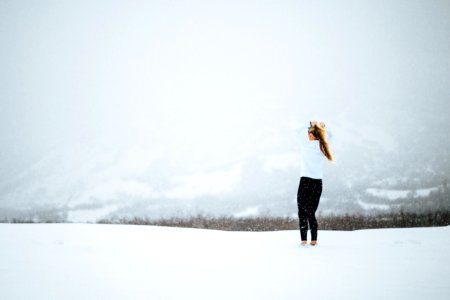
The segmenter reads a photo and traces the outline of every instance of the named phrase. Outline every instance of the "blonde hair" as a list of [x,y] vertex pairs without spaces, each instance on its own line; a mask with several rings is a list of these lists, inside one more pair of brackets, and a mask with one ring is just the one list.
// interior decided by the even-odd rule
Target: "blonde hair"
[[319,140],[319,142],[320,150],[329,161],[334,161],[334,159],[332,155],[331,154],[329,145],[326,136],[325,124],[316,125],[317,125],[312,126],[308,129],[308,133],[312,133],[317,140]]

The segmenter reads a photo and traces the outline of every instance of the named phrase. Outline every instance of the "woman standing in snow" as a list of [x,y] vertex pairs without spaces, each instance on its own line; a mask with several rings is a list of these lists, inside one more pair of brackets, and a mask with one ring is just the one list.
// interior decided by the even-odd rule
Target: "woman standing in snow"
[[310,121],[310,126],[301,128],[301,137],[300,162],[301,174],[297,197],[299,224],[301,239],[301,246],[307,245],[307,238],[308,222],[311,233],[311,245],[317,245],[317,236],[318,224],[315,215],[319,202],[322,190],[323,165],[326,160],[334,161],[330,151],[329,143],[333,141],[333,135],[329,129],[325,130],[325,125],[323,122],[317,123],[317,121]]

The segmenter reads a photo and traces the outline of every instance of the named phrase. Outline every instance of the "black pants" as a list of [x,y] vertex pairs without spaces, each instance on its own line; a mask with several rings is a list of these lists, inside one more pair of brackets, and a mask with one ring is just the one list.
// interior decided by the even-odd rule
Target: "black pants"
[[322,192],[322,179],[315,179],[307,177],[301,177],[300,180],[297,196],[298,211],[301,240],[307,240],[308,222],[311,233],[311,240],[317,240],[317,235],[318,225],[317,221],[315,217],[315,213],[319,204],[320,197]]

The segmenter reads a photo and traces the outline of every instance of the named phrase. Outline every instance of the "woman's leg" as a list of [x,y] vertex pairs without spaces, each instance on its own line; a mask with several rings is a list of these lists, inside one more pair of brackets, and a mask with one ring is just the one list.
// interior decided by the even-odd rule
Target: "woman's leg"
[[306,236],[308,232],[308,228],[307,203],[307,198],[308,192],[307,187],[307,180],[305,177],[301,177],[299,185],[298,184],[297,201],[298,214],[300,233],[300,237],[302,241],[306,241]]
[[311,238],[312,242],[317,240],[318,227],[318,223],[315,216],[315,213],[318,207],[322,191],[322,181],[320,180],[314,180],[310,190],[311,195],[310,200],[311,198],[310,206],[308,210],[308,220],[311,232]]

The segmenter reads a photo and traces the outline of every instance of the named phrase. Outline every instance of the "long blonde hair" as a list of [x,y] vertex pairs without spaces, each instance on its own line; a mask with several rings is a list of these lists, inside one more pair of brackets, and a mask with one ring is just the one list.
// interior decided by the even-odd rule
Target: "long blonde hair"
[[329,145],[326,136],[325,124],[321,125],[315,124],[316,125],[312,126],[308,129],[308,133],[312,133],[317,140],[319,140],[319,144],[321,152],[322,152],[329,161],[334,161],[334,159],[332,155],[331,154]]

